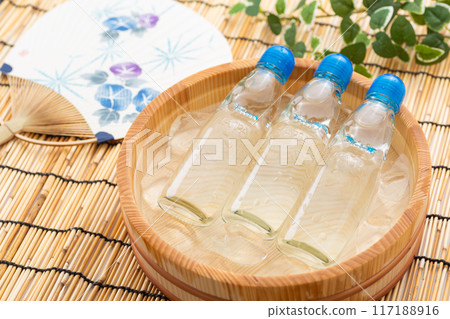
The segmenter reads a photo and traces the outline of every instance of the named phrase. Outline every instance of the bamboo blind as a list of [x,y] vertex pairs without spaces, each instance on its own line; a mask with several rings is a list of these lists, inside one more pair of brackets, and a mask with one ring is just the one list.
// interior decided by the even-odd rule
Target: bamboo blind
[[[108,144],[58,148],[29,144],[16,139],[0,147],[0,300],[167,300],[140,270],[133,254],[121,217],[115,176],[115,166],[120,144]],[[412,62],[405,64],[396,59],[388,60],[369,52],[364,64],[375,76],[389,72],[400,76],[408,87],[405,103],[421,124],[430,145],[433,169],[429,210],[422,242],[419,251],[407,273],[383,299],[388,300],[435,300],[440,296],[449,301],[450,280],[447,276],[450,265],[450,205],[449,201],[450,147],[450,57],[440,64],[429,67],[420,66]],[[231,17],[226,13],[235,0],[178,0],[183,4],[199,13],[217,27],[229,41],[235,59],[258,57],[272,43],[283,43],[282,38],[272,35],[265,22],[240,14]],[[0,0],[0,64],[23,32],[41,16],[64,0]],[[338,51],[344,44],[339,38],[338,18],[317,19],[313,26],[300,28],[298,40],[310,41],[313,35],[321,36],[323,47]],[[9,87],[4,79],[0,84],[0,114],[8,116],[9,108]],[[34,138],[50,140],[70,140],[33,134]],[[262,1],[265,9],[273,9],[275,0]],[[324,7],[331,11],[329,1],[322,1]],[[296,5],[297,1],[289,1],[288,9]],[[369,29],[366,21],[362,29]]]

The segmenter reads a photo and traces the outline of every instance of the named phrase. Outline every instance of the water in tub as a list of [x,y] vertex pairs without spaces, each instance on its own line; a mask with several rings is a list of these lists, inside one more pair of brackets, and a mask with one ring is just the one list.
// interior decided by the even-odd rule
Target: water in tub
[[[180,115],[172,124],[169,135],[171,137],[169,143],[171,154],[170,161],[149,175],[144,168],[144,153],[138,153],[138,168],[135,172],[135,183],[134,190],[137,204],[154,232],[180,252],[193,259],[223,270],[256,275],[269,276],[296,274],[313,270],[314,269],[297,259],[288,257],[280,253],[276,248],[273,241],[269,242],[250,234],[241,228],[228,227],[220,218],[209,227],[197,227],[179,221],[159,208],[157,201],[167,180],[173,173],[192,143],[192,139],[198,134],[200,127],[193,121],[192,117],[201,125],[205,123],[217,108],[218,105],[210,105],[199,111]],[[412,192],[412,182],[414,174],[405,141],[397,131],[393,137],[392,145],[386,157],[377,186],[377,191],[368,209],[367,215],[359,225],[350,244],[346,246],[339,260],[343,260],[367,249],[386,233],[397,221],[407,206]],[[154,156],[155,160],[162,159],[166,156],[164,149],[160,149]],[[341,123],[350,110],[345,107],[339,122]],[[289,95],[281,101],[286,105],[290,99]]]

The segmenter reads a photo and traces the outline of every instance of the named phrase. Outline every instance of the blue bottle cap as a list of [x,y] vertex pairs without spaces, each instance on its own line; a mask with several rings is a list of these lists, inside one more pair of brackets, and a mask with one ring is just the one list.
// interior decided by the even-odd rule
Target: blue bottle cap
[[322,76],[326,76],[330,77],[339,85],[341,94],[345,91],[350,81],[353,71],[352,63],[348,58],[341,54],[335,53],[327,56],[323,59],[314,73],[314,77]]
[[279,81],[283,84],[285,84],[291,73],[295,65],[295,59],[293,53],[287,48],[283,46],[277,45],[268,48],[264,53],[257,63],[256,67],[262,67],[266,68],[270,70],[276,74]]
[[374,95],[374,94],[382,96],[388,99],[393,108],[394,113],[397,114],[403,101],[405,94],[405,86],[402,80],[398,77],[392,74],[385,74],[377,77],[373,82],[366,94],[366,98],[370,95]]

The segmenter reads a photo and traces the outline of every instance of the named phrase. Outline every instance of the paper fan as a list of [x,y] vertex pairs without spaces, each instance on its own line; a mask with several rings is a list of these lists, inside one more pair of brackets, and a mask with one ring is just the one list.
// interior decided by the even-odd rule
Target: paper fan
[[7,57],[0,70],[10,78],[12,101],[12,119],[0,128],[0,142],[9,138],[19,131],[26,131],[54,135],[65,135],[83,137],[95,137],[100,142],[123,138],[132,122],[141,110],[161,92],[187,76],[213,66],[232,61],[231,50],[223,35],[202,17],[181,4],[172,1],[150,0],[122,0],[118,1],[102,0],[77,0],[67,2],[48,12],[33,25],[19,40]]

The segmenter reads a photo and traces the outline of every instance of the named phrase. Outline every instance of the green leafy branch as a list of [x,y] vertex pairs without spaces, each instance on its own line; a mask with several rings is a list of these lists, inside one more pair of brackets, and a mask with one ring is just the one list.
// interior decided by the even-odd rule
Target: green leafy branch
[[[256,17],[266,20],[271,31],[276,35],[282,34],[286,44],[293,52],[296,57],[303,57],[307,53],[318,59],[335,52],[323,48],[320,52],[321,39],[315,35],[308,45],[302,41],[297,41],[297,31],[300,24],[312,25],[316,19],[340,16],[340,32],[346,45],[340,52],[349,58],[355,65],[355,71],[368,77],[372,76],[362,64],[366,56],[367,50],[371,45],[376,54],[384,58],[398,58],[404,62],[409,62],[412,55],[418,64],[429,65],[441,62],[448,56],[450,49],[446,41],[450,38],[448,34],[450,30],[450,0],[437,0],[430,6],[425,6],[424,0],[363,0],[362,7],[356,9],[352,0],[330,0],[333,12],[329,12],[323,8],[318,0],[300,0],[293,11],[287,13],[285,0],[277,0],[274,12],[265,11],[260,8],[260,0],[250,0],[246,2],[239,2],[232,6],[228,13],[232,15],[243,11],[249,16]],[[373,33],[362,31],[359,23],[366,18],[370,18],[369,25]],[[414,26],[426,26],[427,34],[423,35],[416,34]]]

